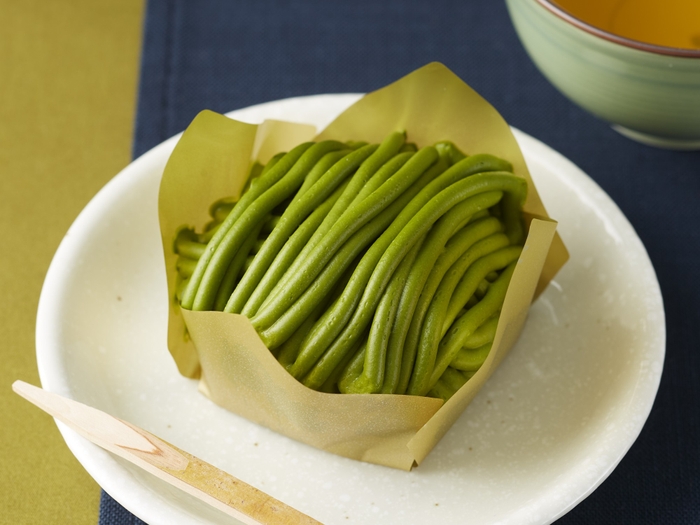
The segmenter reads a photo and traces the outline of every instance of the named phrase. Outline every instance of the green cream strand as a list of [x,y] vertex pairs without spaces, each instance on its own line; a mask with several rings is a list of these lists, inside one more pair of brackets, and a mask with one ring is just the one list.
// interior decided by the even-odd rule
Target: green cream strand
[[313,143],[303,143],[284,155],[264,176],[260,176],[252,186],[241,197],[208,243],[205,251],[200,258],[193,274],[183,292],[181,302],[181,306],[186,309],[192,309],[198,289],[208,266],[217,249],[231,227],[243,214],[248,207],[252,204],[270,187],[283,178],[309,148],[313,146]]
[[[353,235],[335,255],[297,301],[290,307],[268,328],[258,332],[269,349],[282,343],[296,328],[335,283],[339,274],[370,244],[385,231],[410,201],[434,176],[434,170],[431,168],[398,199]],[[340,326],[339,331],[351,316],[359,298],[363,287],[373,268],[372,264],[364,256],[361,262],[363,266],[353,274],[352,282],[342,294],[338,304],[327,310],[317,324],[322,327]],[[311,357],[306,350],[304,360],[317,358]],[[310,333],[309,338],[315,337],[316,329]],[[304,346],[315,345],[306,340]],[[317,346],[317,350],[323,351],[323,347]],[[329,324],[332,315],[333,322]]]
[[[405,394],[413,368],[424,318],[435,294],[441,282],[452,266],[478,242],[502,231],[502,225],[499,220],[493,217],[488,217],[469,225],[455,235],[447,244],[444,252],[437,260],[431,272],[412,313],[406,308],[399,307],[399,313],[389,341],[389,353],[402,353],[400,370],[397,384],[393,389],[392,393]],[[504,234],[498,237],[496,249],[507,245],[508,240]],[[410,303],[411,299],[404,300],[402,296],[402,304]],[[470,264],[469,255],[465,264]],[[480,249],[475,248],[478,254]]]
[[307,216],[326,200],[343,181],[353,174],[362,163],[366,159],[376,150],[376,146],[368,145],[339,158],[330,157],[331,161],[335,160],[331,167],[327,168],[328,161],[324,162],[325,158],[337,152],[328,153],[318,164],[325,164],[318,171],[321,175],[313,173],[316,168],[312,169],[309,177],[317,178],[315,182],[310,185],[302,196],[297,196],[282,215],[277,225],[271,233],[254,260],[251,267],[233,292],[224,310],[230,313],[240,313],[256,287],[274,259],[289,238]]
[[284,274],[303,248],[308,242],[344,191],[347,186],[347,180],[322,204],[311,213],[290,237],[276,256],[255,288],[242,310],[241,314],[250,318],[254,316],[258,309],[275,285]]
[[406,284],[410,272],[424,242],[424,238],[417,241],[415,245],[403,259],[391,279],[376,309],[369,333],[362,372],[358,378],[346,387],[345,393],[375,393],[380,392],[383,386],[387,361],[387,351],[390,328],[395,318],[402,289]]
[[[208,310],[212,308],[219,286],[230,263],[240,245],[247,236],[249,231],[277,206],[291,196],[299,187],[308,173],[319,160],[327,153],[334,150],[343,149],[345,145],[336,141],[325,141],[313,145],[306,150],[290,170],[278,181],[250,204],[247,208],[231,226],[220,241],[202,275],[191,309],[196,310]],[[267,173],[273,173],[277,167],[284,162],[284,158]],[[257,185],[254,181],[249,191],[253,191]],[[239,208],[242,198],[234,210]],[[263,181],[261,176],[257,181]]]
[[[350,321],[338,337],[314,366],[314,372],[306,377],[313,377],[313,382],[323,383],[329,374],[357,340],[357,334],[363,331],[369,321],[378,301],[395,269],[420,236],[425,234],[434,223],[451,208],[466,199],[473,198],[474,212],[482,209],[479,194],[492,191],[506,191],[516,193],[519,198],[524,198],[525,180],[510,174],[498,172],[477,174],[458,181],[442,191],[427,203],[419,203],[418,210],[414,215],[411,204],[421,201],[420,197],[430,184],[401,212],[411,213],[411,217],[403,228],[398,218],[373,246],[365,257],[369,260],[376,245],[383,251],[382,239],[389,238],[391,243],[376,265],[372,264],[372,275],[365,289],[358,307]],[[320,345],[309,353],[306,342],[299,358],[291,370],[296,378],[306,374],[305,367],[311,365],[310,353],[316,353],[328,345]],[[323,327],[319,339],[328,341],[323,332],[330,329]],[[364,260],[358,265],[358,269],[363,266]],[[400,229],[400,233],[395,233],[395,229]]]
[[405,162],[394,165],[394,158],[405,141],[405,132],[395,132],[389,134],[370,157],[358,168],[346,188],[302,250],[273,288],[266,295],[262,304],[256,305],[255,312],[274,299],[280,290],[284,290],[286,285],[294,278],[305,265],[310,253],[319,242],[326,237],[329,231],[341,217],[348,212],[348,208],[357,201],[357,195],[368,186],[376,187],[375,176],[387,172],[386,164],[389,163],[389,176],[393,175]]
[[[384,393],[393,393],[398,385],[400,374],[403,344],[409,325],[408,321],[412,316],[422,291],[429,277],[433,272],[436,262],[446,248],[446,244],[451,237],[467,223],[474,214],[484,211],[498,202],[502,196],[502,192],[487,192],[478,196],[467,199],[454,207],[438,220],[428,236],[428,240],[422,247],[408,275],[406,284],[396,298],[396,307],[397,311],[392,318],[392,323],[400,316],[402,321],[398,322],[398,330],[386,325],[387,347],[392,337],[391,351],[387,354],[387,375],[382,388]],[[370,351],[368,355],[373,355],[372,346],[369,345]]]
[[[415,201],[417,197],[446,167],[439,161],[424,173],[409,189],[381,215],[391,219],[376,233],[381,235],[371,246],[361,261],[337,304],[326,312],[304,343],[304,347],[297,362],[292,370],[295,377],[301,378],[306,374],[353,316],[354,311],[362,296],[364,289],[380,259],[403,225],[407,224],[412,216],[411,209],[416,206]],[[315,384],[319,379],[312,374],[309,378],[309,384]],[[334,368],[341,359],[328,366]],[[321,372],[325,376],[328,370]],[[390,215],[387,210],[392,210]]]
[[434,148],[428,147],[418,152],[400,169],[378,189],[362,201],[348,208],[347,212],[338,220],[312,250],[304,264],[291,279],[279,288],[271,301],[263,305],[251,322],[260,331],[265,330],[289,308],[302,294],[324,267],[351,236],[399,198],[433,163],[438,158]]
[[466,305],[468,300],[473,296],[479,286],[485,279],[486,275],[493,271],[498,271],[518,259],[522,251],[522,246],[508,246],[479,259],[469,268],[455,288],[450,299],[441,333],[442,337],[456,318],[462,308]]
[[[413,324],[409,333],[409,341],[411,332],[416,334],[418,342],[415,352],[416,355],[413,368],[406,384],[406,390],[401,392],[415,393],[418,387],[411,387],[418,377],[425,381],[434,364],[438,344],[443,334],[448,307],[455,288],[474,263],[479,260],[503,249],[508,249],[509,240],[505,234],[496,233],[476,243],[461,256],[450,268],[440,283],[429,305],[422,324]],[[403,376],[402,382],[407,380]]]
[[492,285],[484,298],[455,322],[441,342],[438,348],[436,360],[428,384],[423,386],[419,395],[425,395],[438,380],[462,347],[466,339],[482,324],[490,317],[500,311],[511,279],[517,263],[513,262],[506,268]]

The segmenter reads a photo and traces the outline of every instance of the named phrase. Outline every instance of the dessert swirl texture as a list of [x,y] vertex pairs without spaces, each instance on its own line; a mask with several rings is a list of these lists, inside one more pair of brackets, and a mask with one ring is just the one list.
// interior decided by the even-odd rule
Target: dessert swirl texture
[[513,174],[510,162],[487,154],[466,155],[448,141],[420,147],[406,141],[405,132],[393,132],[379,144],[330,140],[304,143],[251,168],[246,190],[237,201],[226,197],[210,207],[211,220],[200,233],[191,228],[181,228],[175,241],[178,276],[177,297],[182,307],[189,310],[215,310],[246,315],[270,351],[291,375],[308,387],[325,392],[402,394],[450,398],[479,368],[488,354],[508,286],[524,240],[522,208],[527,192],[526,180]]

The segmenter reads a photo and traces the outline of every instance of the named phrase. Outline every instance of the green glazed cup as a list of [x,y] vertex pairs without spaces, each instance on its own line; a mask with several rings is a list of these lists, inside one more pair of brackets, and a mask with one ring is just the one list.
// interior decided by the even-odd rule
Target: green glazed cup
[[700,149],[700,50],[674,49],[637,42],[604,32],[577,19],[545,0],[505,0],[517,33],[530,57],[549,81],[572,101],[593,114],[613,124],[613,128],[627,137],[649,145],[674,149]]

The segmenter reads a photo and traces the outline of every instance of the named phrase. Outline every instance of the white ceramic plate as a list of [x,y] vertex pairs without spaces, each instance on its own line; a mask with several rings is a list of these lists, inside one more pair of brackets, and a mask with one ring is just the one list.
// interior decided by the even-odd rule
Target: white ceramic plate
[[[338,457],[292,441],[225,411],[197,392],[197,383],[179,376],[166,348],[166,290],[157,217],[157,195],[160,176],[177,137],[164,142],[128,166],[91,201],[67,233],[50,267],[40,300],[37,325],[37,354],[42,386],[132,422],[269,493],[326,524],[522,524],[551,522],[575,506],[608,476],[638,436],[652,406],[661,375],[665,346],[664,314],[658,282],[644,248],[630,224],[609,197],[577,167],[537,140],[515,131],[549,214],[560,221],[560,232],[571,253],[571,260],[533,307],[519,343],[472,404],[420,467],[409,473]],[[100,449],[59,424],[69,448],[100,485],[129,510],[150,524],[232,524],[229,518]],[[311,122],[323,128],[358,95],[326,95],[278,101],[234,112],[230,116],[251,122],[272,118]]]

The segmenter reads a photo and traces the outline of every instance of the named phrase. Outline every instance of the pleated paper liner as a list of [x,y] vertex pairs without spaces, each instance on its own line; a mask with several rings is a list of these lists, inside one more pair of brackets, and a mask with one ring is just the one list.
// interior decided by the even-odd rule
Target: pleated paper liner
[[[568,253],[555,231],[557,223],[549,218],[530,177],[521,152],[506,122],[487,102],[442,64],[431,63],[386,87],[362,97],[317,135],[314,126],[275,121],[254,125],[239,122],[209,111],[202,111],[188,127],[173,152],[162,176],[159,199],[159,212],[170,301],[167,345],[182,375],[200,380],[200,390],[220,406],[291,438],[338,455],[408,471],[423,460],[476,395],[516,341],[527,316],[529,306],[568,259]],[[266,163],[274,154],[310,140],[359,140],[378,143],[390,132],[403,129],[418,147],[449,139],[467,154],[488,153],[511,161],[515,174],[528,180],[528,195],[524,208],[528,230],[527,240],[509,287],[490,354],[477,373],[447,402],[434,398],[382,394],[360,395],[319,393],[305,387],[283,369],[258,336],[247,318],[236,314],[182,310],[175,299],[176,271],[173,244],[176,233],[184,224],[200,230],[209,219],[208,210],[211,203],[222,197],[241,194],[252,162]]]

